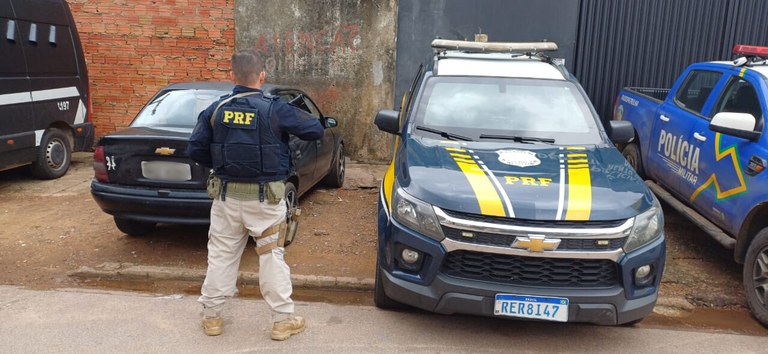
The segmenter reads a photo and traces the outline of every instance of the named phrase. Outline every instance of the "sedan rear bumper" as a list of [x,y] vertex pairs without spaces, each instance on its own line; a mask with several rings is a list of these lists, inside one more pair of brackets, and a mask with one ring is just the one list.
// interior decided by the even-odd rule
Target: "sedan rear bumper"
[[116,217],[148,222],[180,224],[208,224],[210,220],[210,210],[212,202],[205,190],[149,189],[139,187],[107,184],[93,180],[91,186],[91,192],[94,199],[101,209],[105,212]]

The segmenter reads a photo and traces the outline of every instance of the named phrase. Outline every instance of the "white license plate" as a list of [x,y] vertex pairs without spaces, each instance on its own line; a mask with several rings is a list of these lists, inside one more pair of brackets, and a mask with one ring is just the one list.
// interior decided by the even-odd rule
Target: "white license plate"
[[537,319],[564,322],[568,321],[568,309],[569,301],[567,298],[547,297],[523,295],[501,294],[497,294],[495,298],[494,315]]
[[142,161],[141,164],[142,174],[145,178],[149,179],[167,181],[186,181],[191,180],[191,169],[190,164],[164,161]]

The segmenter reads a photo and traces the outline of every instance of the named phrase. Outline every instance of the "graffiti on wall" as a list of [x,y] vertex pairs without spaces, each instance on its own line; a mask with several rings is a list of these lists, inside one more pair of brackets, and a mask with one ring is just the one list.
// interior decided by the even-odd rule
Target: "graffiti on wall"
[[264,33],[257,35],[254,40],[253,48],[261,55],[264,61],[266,71],[271,74],[279,73],[283,76],[305,75],[316,76],[327,75],[336,68],[340,58],[352,59],[358,56],[357,52],[362,42],[359,24],[349,23],[341,23],[333,27],[328,27],[310,31],[299,31],[291,30],[282,32]]

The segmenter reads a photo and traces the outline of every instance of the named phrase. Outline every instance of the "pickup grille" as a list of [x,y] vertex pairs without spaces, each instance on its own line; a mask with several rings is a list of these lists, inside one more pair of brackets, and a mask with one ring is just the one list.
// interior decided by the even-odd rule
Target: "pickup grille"
[[512,285],[551,287],[585,288],[594,287],[609,287],[618,283],[618,268],[615,262],[609,260],[595,259],[571,259],[528,257],[464,251],[455,251],[447,254],[441,268],[442,273],[459,278],[493,282]]
[[[443,226],[442,228],[445,235],[449,239],[461,242],[473,244],[501,247],[510,247],[517,236],[509,234],[501,234],[478,232],[472,232],[473,237],[463,237],[461,233],[465,231]],[[587,251],[591,250],[606,251],[615,250],[621,248],[625,243],[628,238],[602,239],[611,243],[605,246],[597,246],[597,238],[584,238],[561,238],[561,242],[557,249],[559,251],[567,250],[572,251]]]
[[497,217],[474,214],[453,211],[445,209],[440,209],[451,217],[465,220],[492,223],[513,226],[542,227],[555,228],[611,228],[620,226],[626,222],[626,220],[592,221],[570,221],[538,220],[530,220],[501,217]]

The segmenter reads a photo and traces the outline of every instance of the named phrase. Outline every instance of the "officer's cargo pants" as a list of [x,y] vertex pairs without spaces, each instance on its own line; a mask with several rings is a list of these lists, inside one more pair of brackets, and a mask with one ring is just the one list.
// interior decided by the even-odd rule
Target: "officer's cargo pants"
[[[218,198],[213,200],[209,233],[207,274],[201,291],[202,295],[198,300],[204,307],[203,316],[219,316],[227,298],[235,295],[237,291],[236,285],[241,257],[249,237],[260,237],[257,241],[257,246],[278,240],[277,232],[271,235],[261,235],[264,230],[285,221],[286,205],[283,200],[276,204],[270,204],[266,201],[252,200],[243,201],[227,196],[225,202]],[[290,270],[284,259],[285,247],[275,247],[259,257],[259,285],[262,296],[271,309],[273,321],[280,321],[294,312],[294,304],[291,298],[292,288],[290,277]]]

